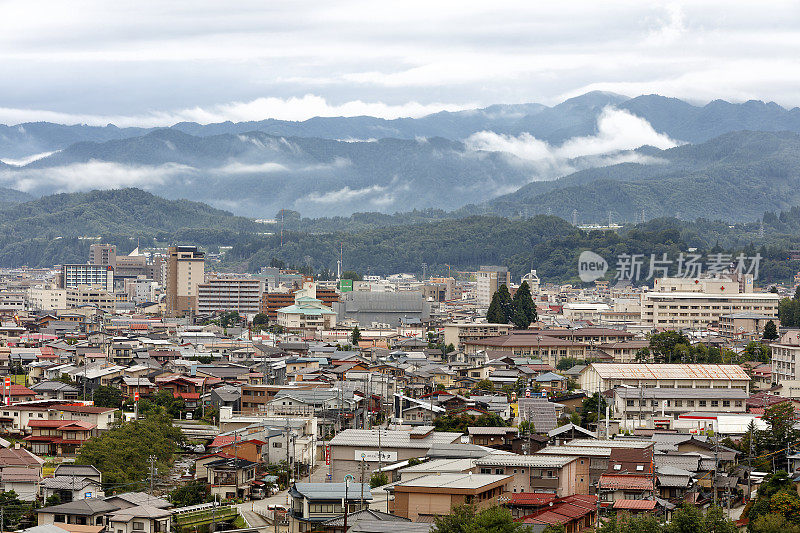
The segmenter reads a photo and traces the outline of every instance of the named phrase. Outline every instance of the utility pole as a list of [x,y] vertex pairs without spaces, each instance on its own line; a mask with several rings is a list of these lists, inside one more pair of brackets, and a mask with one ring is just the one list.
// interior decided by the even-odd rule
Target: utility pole
[[714,453],[715,465],[712,480],[713,502],[714,506],[718,505],[717,504],[717,491],[716,480],[718,469],[718,438],[715,432],[715,442]]
[[285,429],[286,433],[286,467],[287,485],[287,489],[290,485],[290,463],[289,448],[290,444],[289,431],[289,419],[287,416]]
[[150,469],[150,495],[153,496],[154,494],[155,467],[156,455],[149,455]]
[[361,493],[360,498],[360,508],[363,509],[364,505],[364,492],[363,490],[364,484],[365,454],[362,453],[362,457],[360,467],[360,489]]

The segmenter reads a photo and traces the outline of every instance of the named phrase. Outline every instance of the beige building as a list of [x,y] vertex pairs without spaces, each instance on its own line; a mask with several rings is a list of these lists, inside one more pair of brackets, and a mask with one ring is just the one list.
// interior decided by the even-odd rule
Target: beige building
[[493,295],[504,283],[510,291],[511,285],[511,278],[510,273],[506,267],[500,266],[481,266],[479,270],[476,274],[477,282],[477,304],[480,306],[489,306]]
[[28,309],[32,310],[49,311],[67,308],[66,293],[66,289],[56,288],[51,288],[33,287],[28,289]]
[[581,389],[594,392],[600,390],[604,391],[618,387],[705,388],[737,388],[749,392],[750,378],[740,365],[700,364],[633,364],[611,363],[591,363],[581,371],[578,379]]
[[475,472],[483,474],[491,474],[513,476],[506,487],[511,493],[522,492],[530,492],[555,494],[558,498],[577,494],[587,494],[589,488],[588,461],[580,458],[564,456],[499,454],[490,454],[476,460]]
[[779,384],[786,381],[794,381],[798,380],[798,375],[797,371],[800,366],[800,330],[789,330],[781,336],[778,342],[771,344],[772,352],[772,381]]
[[332,482],[340,482],[344,480],[344,476],[359,471],[363,455],[363,460],[368,471],[373,471],[379,467],[410,459],[425,457],[432,446],[457,443],[461,441],[461,433],[433,431],[433,426],[420,426],[410,430],[377,430],[348,429],[339,433],[329,442],[331,463],[330,468]]
[[719,322],[719,330],[722,335],[737,339],[760,339],[764,333],[764,328],[769,321],[773,321],[777,327],[778,323],[777,318],[757,313],[746,312],[737,313],[722,315]]
[[178,316],[198,312],[198,286],[205,281],[204,262],[204,255],[196,246],[173,246],[169,248],[167,261],[165,290],[166,288],[166,307],[168,316]]
[[780,297],[772,293],[741,292],[741,285],[734,280],[715,278],[661,278],[654,281],[654,289],[641,294],[642,307],[641,316],[642,323],[654,327],[673,329],[704,327],[718,324],[721,316],[743,313],[751,313],[768,317],[777,321],[777,310]]
[[444,341],[445,345],[453,344],[456,350],[463,348],[465,342],[483,339],[496,336],[507,335],[513,327],[513,324],[473,323],[448,323],[443,326],[444,332]]
[[502,496],[508,492],[507,487],[513,476],[468,473],[470,474],[446,474],[425,476],[397,484],[393,488],[394,495],[393,508],[389,507],[393,514],[416,521],[432,519],[437,516],[450,514],[453,508],[468,504],[474,505],[478,511],[502,504]]
[[106,313],[115,313],[116,301],[114,294],[103,289],[86,286],[80,286],[79,287],[65,289],[66,308],[76,308],[86,306],[90,306],[95,307]]
[[242,315],[254,315],[259,313],[262,294],[264,290],[263,280],[248,278],[212,277],[198,285],[198,313],[211,313],[225,311],[236,311]]

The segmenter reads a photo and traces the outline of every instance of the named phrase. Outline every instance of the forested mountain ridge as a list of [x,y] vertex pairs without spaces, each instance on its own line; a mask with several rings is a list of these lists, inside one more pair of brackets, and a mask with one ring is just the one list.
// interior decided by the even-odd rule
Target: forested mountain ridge
[[606,221],[609,211],[615,221],[639,220],[643,209],[647,218],[674,216],[690,220],[700,217],[733,221],[751,221],[767,210],[784,210],[800,204],[800,135],[789,132],[763,132],[743,131],[729,133],[697,145],[688,144],[666,150],[644,147],[636,151],[649,158],[649,163],[627,163],[588,169],[548,182],[533,182],[510,194],[496,198],[481,206],[464,208],[463,212],[478,212],[514,216],[549,212],[571,220],[573,210],[578,212],[578,222]]

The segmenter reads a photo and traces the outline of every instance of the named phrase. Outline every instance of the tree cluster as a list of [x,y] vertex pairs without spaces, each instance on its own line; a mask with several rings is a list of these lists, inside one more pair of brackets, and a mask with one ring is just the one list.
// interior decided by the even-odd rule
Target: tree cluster
[[779,302],[778,315],[780,322],[783,327],[800,327],[800,286],[798,286],[793,297],[791,298],[784,298]]
[[448,414],[437,417],[434,421],[435,430],[440,431],[465,433],[469,427],[506,427],[511,424],[498,415],[493,413],[478,416],[463,414]]
[[107,490],[123,487],[129,491],[138,484],[139,490],[143,488],[149,469],[149,455],[155,455],[158,465],[164,467],[170,465],[178,448],[185,441],[181,430],[173,427],[171,421],[167,416],[160,414],[141,420],[134,421],[112,429],[84,443],[76,459],[76,464],[93,465],[103,473],[103,486]]
[[504,284],[496,291],[492,298],[490,305],[488,309],[486,318],[488,323],[503,323],[501,324],[513,323],[516,328],[521,329],[527,329],[530,325],[538,319],[537,311],[527,282],[524,280],[512,298],[506,285]]

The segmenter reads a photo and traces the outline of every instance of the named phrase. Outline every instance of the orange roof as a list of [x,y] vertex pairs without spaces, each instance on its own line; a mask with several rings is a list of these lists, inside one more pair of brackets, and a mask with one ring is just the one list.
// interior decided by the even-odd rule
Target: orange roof
[[556,499],[556,494],[542,493],[520,492],[522,493],[513,493],[509,505],[529,505],[531,506],[544,505],[548,504]]
[[599,481],[602,489],[613,489],[646,490],[653,488],[653,476],[648,476],[625,474],[616,475],[612,474],[602,474]]
[[620,500],[616,500],[613,505],[613,509],[638,510],[653,510],[656,505],[656,500],[640,500],[622,499]]

